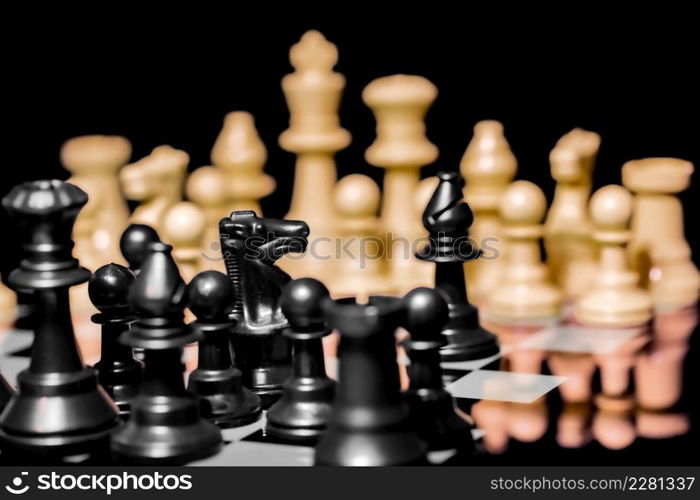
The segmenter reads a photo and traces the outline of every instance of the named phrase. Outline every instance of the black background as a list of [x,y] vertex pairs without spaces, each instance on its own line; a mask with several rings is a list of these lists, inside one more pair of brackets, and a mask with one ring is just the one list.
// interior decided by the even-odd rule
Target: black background
[[[506,135],[519,162],[517,177],[538,183],[551,201],[554,185],[549,172],[548,155],[559,136],[577,126],[598,132],[603,140],[595,172],[595,187],[620,182],[620,168],[626,160],[652,156],[675,156],[699,164],[696,30],[692,15],[677,11],[625,11],[617,15],[580,4],[570,12],[528,5],[521,11],[501,3],[486,12],[466,4],[451,13],[428,4],[396,6],[388,16],[379,18],[380,7],[329,5],[328,10],[293,16],[270,2],[254,14],[233,10],[174,11],[172,6],[154,15],[115,5],[100,13],[87,9],[61,15],[36,7],[42,23],[31,13],[5,19],[21,33],[4,44],[4,136],[1,195],[18,182],[40,178],[68,178],[58,163],[59,145],[72,136],[99,133],[126,135],[133,143],[135,160],[161,144],[170,144],[191,154],[191,169],[208,164],[210,151],[227,111],[250,110],[269,154],[266,170],[278,180],[277,190],[261,204],[267,216],[283,216],[288,209],[295,157],[279,148],[276,137],[287,127],[288,115],[279,80],[291,70],[287,51],[307,29],[319,29],[340,49],[337,70],[348,78],[341,109],[341,122],[353,135],[352,145],[337,155],[339,174],[365,173],[381,183],[382,170],[367,165],[362,154],[374,139],[374,119],[359,95],[371,79],[395,73],[420,74],[434,82],[441,93],[427,117],[428,136],[440,149],[439,161],[423,170],[424,177],[442,169],[457,169],[476,122],[485,118],[503,121]],[[512,449],[513,462],[556,463],[655,463],[663,455],[665,463],[684,463],[682,451],[689,443],[679,438],[664,448],[633,448],[618,455],[596,448],[569,454],[532,456],[532,448]],[[686,217],[686,231],[698,262],[697,181],[682,196]],[[15,264],[19,254],[4,212],[1,221],[6,230],[0,271],[5,275]],[[698,379],[694,363],[687,361],[686,381]],[[697,422],[697,397],[690,406]],[[697,383],[693,382],[690,394],[697,394]],[[698,359],[695,345],[689,359]]]

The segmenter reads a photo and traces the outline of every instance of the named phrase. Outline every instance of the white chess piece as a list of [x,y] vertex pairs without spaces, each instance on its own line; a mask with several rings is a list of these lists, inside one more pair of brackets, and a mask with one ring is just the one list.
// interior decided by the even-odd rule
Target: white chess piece
[[631,327],[645,324],[651,317],[651,300],[648,292],[638,286],[638,274],[629,268],[625,248],[631,236],[628,227],[633,205],[632,195],[623,186],[609,185],[600,189],[591,197],[590,212],[594,229],[593,238],[601,246],[599,268],[592,288],[580,297],[575,306],[575,315],[582,324],[590,326],[623,327]]
[[201,270],[202,250],[202,241],[205,231],[205,217],[201,209],[195,203],[184,201],[172,206],[166,215],[163,222],[163,241],[173,246],[172,255],[177,264],[183,280],[187,283]]
[[540,188],[531,182],[521,180],[511,184],[502,197],[500,207],[500,214],[506,246],[506,267],[503,279],[486,300],[486,313],[495,321],[516,322],[556,318],[561,312],[562,298],[561,291],[549,281],[548,269],[541,259],[540,242],[543,231],[541,223],[546,210],[546,200]]
[[204,270],[210,269],[226,273],[221,250],[219,227],[220,220],[230,214],[227,210],[227,201],[224,176],[220,169],[212,166],[204,166],[196,169],[188,176],[186,184],[186,195],[189,200],[194,203],[202,210],[204,218],[204,232],[202,238],[200,267]]

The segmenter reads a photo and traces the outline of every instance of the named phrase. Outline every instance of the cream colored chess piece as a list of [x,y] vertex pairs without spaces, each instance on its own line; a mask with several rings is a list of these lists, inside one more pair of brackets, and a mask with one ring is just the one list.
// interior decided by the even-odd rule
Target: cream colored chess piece
[[406,75],[394,75],[373,80],[364,88],[362,95],[364,102],[371,108],[377,123],[377,135],[375,141],[365,152],[365,159],[369,164],[385,169],[381,213],[382,226],[387,236],[392,280],[398,289],[398,293],[403,293],[416,286],[420,276],[412,250],[416,240],[424,234],[424,229],[418,220],[406,215],[413,213],[412,196],[419,182],[421,167],[434,162],[438,156],[438,149],[426,138],[424,118],[430,106],[437,97],[437,88],[428,80],[420,76]]
[[128,207],[121,193],[117,172],[129,161],[132,150],[130,142],[122,136],[90,135],[70,139],[63,144],[60,153],[61,164],[72,174],[69,181],[84,190],[89,196],[88,204],[81,210],[74,227],[73,239],[75,244],[74,253],[83,266],[93,271],[105,264],[113,262],[124,264],[119,247],[119,240],[123,231],[128,226],[129,214]]
[[267,151],[256,129],[253,116],[247,112],[238,111],[228,113],[224,120],[224,125],[214,144],[211,154],[211,160],[213,164],[221,169],[224,175],[224,184],[227,201],[227,213],[242,210],[254,210],[258,215],[262,215],[259,200],[273,192],[275,188],[275,180],[263,172],[264,165],[267,159]]
[[634,269],[640,273],[641,285],[649,288],[656,309],[671,310],[694,304],[697,300],[700,286],[700,274],[691,259],[691,251],[684,234],[683,208],[676,195],[688,188],[694,168],[691,162],[673,158],[649,158],[628,162],[622,167],[622,183],[635,194],[634,211],[632,222],[632,238],[627,248]]
[[366,301],[369,295],[388,295],[395,292],[389,277],[382,231],[377,215],[381,193],[379,188],[371,178],[360,174],[353,174],[342,178],[336,185],[334,196],[334,205],[343,253],[336,262],[337,269],[329,283],[329,287],[334,297],[355,296],[361,302]]
[[638,274],[628,268],[625,247],[631,237],[628,227],[632,211],[633,197],[623,186],[609,185],[598,190],[590,200],[590,214],[594,229],[593,238],[601,246],[599,267],[591,289],[580,297],[575,306],[575,315],[582,324],[592,326],[627,327],[637,326],[646,323],[651,317],[651,300],[648,292],[638,286]]
[[461,160],[460,171],[466,181],[464,192],[465,199],[474,213],[474,222],[470,229],[470,234],[484,252],[481,258],[465,263],[465,271],[470,302],[478,302],[494,290],[501,278],[504,265],[504,245],[499,216],[499,206],[502,195],[514,178],[517,168],[517,161],[504,135],[503,125],[499,121],[485,120],[477,123],[474,127],[474,134]]
[[6,327],[10,325],[15,321],[17,313],[17,301],[16,294],[0,280],[0,327]]
[[566,134],[559,140],[549,156],[552,176],[557,183],[553,200],[545,222],[545,246],[547,253],[547,261],[555,281],[561,288],[566,298],[574,299],[589,289],[595,271],[597,258],[597,248],[591,236],[592,230],[588,215],[588,202],[591,192],[592,172],[600,143],[600,136],[596,133],[577,128]]
[[204,270],[209,269],[226,273],[221,250],[219,227],[220,220],[231,214],[227,210],[227,203],[224,176],[220,169],[212,166],[204,166],[194,170],[187,178],[186,187],[186,194],[188,199],[193,202],[202,210],[204,218],[204,233],[202,237],[201,256],[200,266]]
[[195,203],[184,201],[173,205],[165,216],[163,224],[163,241],[173,246],[172,255],[177,264],[183,279],[188,282],[201,270],[202,250],[202,241],[205,231],[205,217],[202,211]]
[[345,76],[333,71],[338,59],[337,47],[325,39],[320,32],[313,30],[305,33],[299,42],[290,49],[290,61],[296,71],[283,77],[282,86],[290,114],[290,126],[279,136],[279,143],[282,148],[297,155],[294,184],[290,209],[285,218],[303,220],[309,225],[310,233],[307,254],[302,258],[283,257],[278,263],[294,277],[311,276],[327,280],[329,269],[333,268],[331,260],[314,259],[312,254],[331,256],[332,243],[318,237],[332,237],[334,233],[333,211],[328,208],[332,206],[333,191],[337,177],[334,154],[348,146],[351,140],[349,132],[341,127],[338,112],[342,93],[345,86]]
[[498,286],[486,299],[487,314],[495,320],[511,322],[538,320],[557,317],[561,312],[562,298],[559,289],[550,283],[548,277],[548,269],[542,262],[539,242],[543,232],[541,223],[546,209],[546,200],[540,188],[528,181],[516,181],[505,191],[500,204],[500,215],[506,247],[506,267],[503,279]]
[[140,205],[135,209],[130,220],[131,223],[144,224],[151,226],[161,235],[164,219],[169,209],[175,204],[181,201],[184,181],[190,156],[185,152],[166,145],[155,147],[151,154],[123,168],[120,173],[119,177],[125,196],[129,199],[139,201]]

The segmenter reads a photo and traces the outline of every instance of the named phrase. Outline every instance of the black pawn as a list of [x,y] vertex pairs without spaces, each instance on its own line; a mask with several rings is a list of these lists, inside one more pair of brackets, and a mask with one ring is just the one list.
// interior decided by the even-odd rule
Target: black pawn
[[441,350],[442,361],[460,361],[482,359],[496,354],[500,351],[496,336],[479,325],[478,310],[468,302],[463,263],[480,257],[481,251],[470,242],[468,230],[473,221],[473,215],[469,207],[462,199],[463,181],[457,172],[442,172],[438,174],[439,183],[423,214],[423,224],[429,233],[431,243],[417,252],[416,257],[421,260],[434,262],[436,266],[435,285],[447,299],[449,311],[449,320],[442,330],[442,334],[446,337],[447,343]]
[[161,241],[155,229],[147,225],[141,224],[130,224],[122,234],[120,241],[120,249],[123,256],[129,264],[130,269],[136,276],[150,254],[151,243],[156,243]]
[[205,271],[195,276],[188,285],[186,293],[188,306],[198,320],[189,325],[203,336],[199,343],[198,358],[198,367],[189,376],[188,390],[200,398],[200,409],[203,417],[223,428],[242,426],[258,420],[262,411],[259,397],[243,385],[241,371],[233,365],[230,342],[233,325],[228,316],[235,301],[235,293],[230,279],[225,275],[216,271]]
[[320,303],[329,297],[328,289],[320,282],[311,278],[301,278],[288,283],[283,290],[281,298],[282,311],[290,324],[282,333],[293,341],[293,378],[285,385],[282,398],[267,411],[267,432],[274,437],[291,441],[316,441],[326,429],[335,390],[335,382],[326,375],[322,338],[332,332],[323,321]]
[[403,301],[399,298],[371,297],[369,303],[361,305],[348,300],[335,301],[327,300],[322,303],[324,317],[328,325],[340,331],[338,382],[337,392],[327,429],[316,448],[315,461],[316,465],[351,466],[390,466],[427,464],[424,444],[412,428],[408,410],[401,394],[395,342],[395,330],[402,325],[405,313]]
[[136,395],[143,376],[143,364],[134,358],[132,348],[120,342],[120,338],[134,320],[134,316],[128,301],[128,292],[135,279],[134,274],[124,266],[112,263],[101,267],[91,276],[88,285],[88,292],[92,303],[101,312],[92,316],[92,322],[101,325],[101,359],[95,366],[98,371],[98,380],[117,405],[122,418],[127,419],[130,412],[130,401]]
[[0,417],[0,440],[3,451],[8,454],[58,461],[67,456],[82,454],[98,455],[106,449],[108,435],[119,423],[117,409],[106,393],[98,385],[96,370],[83,366],[75,341],[69,307],[69,287],[88,281],[90,274],[70,255],[73,245],[71,234],[76,217],[89,198],[75,185],[56,180],[30,182],[17,186],[3,199],[3,206],[19,225],[24,256],[19,267],[10,273],[8,281],[14,289],[32,292],[36,314],[35,336],[29,367],[17,376],[17,390]]
[[150,253],[129,293],[129,301],[138,318],[130,330],[121,337],[127,344],[144,349],[145,363],[144,377],[139,393],[132,401],[131,415],[124,427],[112,436],[111,447],[115,457],[121,462],[141,464],[181,464],[216,453],[221,448],[222,438],[219,428],[200,417],[197,398],[185,390],[183,375],[184,367],[181,361],[183,347],[199,338],[197,333],[192,331],[184,324],[185,286],[171,255],[172,246],[161,243],[152,243]]
[[464,451],[472,451],[474,446],[471,431],[471,425],[456,413],[452,397],[443,386],[440,350],[447,342],[440,333],[440,329],[448,321],[448,305],[437,291],[425,288],[417,288],[408,293],[403,299],[407,310],[405,327],[412,336],[402,343],[410,360],[408,368],[410,384],[405,396],[409,406],[414,428],[420,437],[427,442],[430,450],[457,449]]

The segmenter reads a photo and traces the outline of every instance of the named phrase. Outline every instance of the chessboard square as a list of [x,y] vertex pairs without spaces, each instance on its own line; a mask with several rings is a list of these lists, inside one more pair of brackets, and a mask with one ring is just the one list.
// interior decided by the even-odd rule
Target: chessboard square
[[220,453],[212,457],[192,463],[193,466],[313,466],[314,454],[314,449],[310,447],[243,441],[239,441],[226,445]]
[[604,354],[612,353],[632,338],[640,334],[640,330],[636,328],[621,329],[595,328],[573,325],[564,325],[546,329],[534,334],[524,341],[517,345],[517,349],[530,349],[554,352],[562,352]]
[[530,403],[552,390],[565,381],[567,377],[562,377],[534,374],[481,370],[477,370],[459,379],[448,386],[447,389],[455,398],[480,399],[524,403]]

